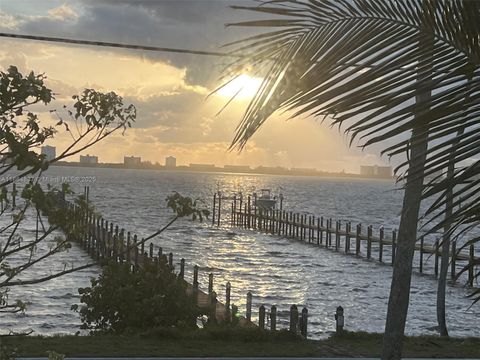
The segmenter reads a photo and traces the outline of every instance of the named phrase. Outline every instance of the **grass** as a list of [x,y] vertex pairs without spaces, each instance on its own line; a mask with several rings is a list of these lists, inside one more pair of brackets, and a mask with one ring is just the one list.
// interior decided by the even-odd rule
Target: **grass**
[[[90,356],[136,356],[140,357],[155,356],[196,356],[201,357],[224,356],[273,356],[292,357],[325,356],[331,357],[342,356],[353,357],[351,356],[379,357],[381,348],[381,334],[347,333],[342,336],[334,336],[328,339],[319,341],[311,340],[304,341],[283,331],[274,334],[254,329],[243,330],[217,329],[206,331],[186,333],[182,334],[168,331],[155,331],[150,333],[125,336],[113,335],[78,336],[55,336],[51,337],[31,336],[14,336],[2,338],[2,346],[16,350],[17,356],[46,356],[46,351],[52,351],[69,356],[85,357]],[[476,358],[480,357],[480,338],[454,338],[446,339],[431,336],[407,337],[405,340],[404,357],[453,357]]]

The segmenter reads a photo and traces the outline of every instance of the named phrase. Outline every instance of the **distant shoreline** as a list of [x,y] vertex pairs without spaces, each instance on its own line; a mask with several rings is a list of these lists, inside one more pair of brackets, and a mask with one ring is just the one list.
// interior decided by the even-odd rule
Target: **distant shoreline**
[[165,166],[152,164],[145,164],[133,166],[126,165],[122,163],[106,163],[92,164],[61,161],[51,164],[51,166],[66,167],[97,168],[106,168],[132,170],[153,170],[173,172],[173,171],[180,172],[218,173],[227,173],[253,175],[266,175],[301,176],[315,177],[344,178],[372,179],[375,180],[396,180],[393,176],[387,177],[371,176],[367,176],[354,173],[336,172],[310,171],[292,170],[281,168],[257,168],[247,171],[244,169],[237,171],[234,169],[228,169],[217,167],[212,167],[198,168],[187,166],[178,166],[169,168]]

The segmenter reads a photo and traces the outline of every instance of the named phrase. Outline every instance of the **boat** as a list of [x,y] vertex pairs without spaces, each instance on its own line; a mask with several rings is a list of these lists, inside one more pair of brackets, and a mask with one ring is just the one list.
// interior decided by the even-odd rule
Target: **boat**
[[260,209],[265,210],[271,210],[275,208],[277,202],[276,198],[272,198],[270,189],[261,189],[259,194],[254,194],[255,201],[255,205]]

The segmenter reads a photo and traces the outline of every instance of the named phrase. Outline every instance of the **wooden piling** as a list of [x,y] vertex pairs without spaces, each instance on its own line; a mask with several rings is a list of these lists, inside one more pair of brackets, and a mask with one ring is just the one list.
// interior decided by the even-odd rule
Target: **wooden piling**
[[358,256],[360,254],[361,242],[361,229],[362,225],[361,224],[357,224],[356,229],[356,243],[355,254]]
[[298,309],[296,305],[292,305],[290,308],[290,318],[289,331],[295,334],[297,333],[298,327],[298,322],[299,316]]
[[301,315],[301,324],[300,331],[301,335],[305,340],[307,337],[307,332],[308,314],[308,310],[305,306],[302,310]]
[[263,330],[265,329],[265,306],[263,305],[262,304],[259,308],[259,320],[258,318],[259,323],[258,324],[260,329]]
[[439,241],[438,237],[435,241],[434,248],[434,266],[435,276],[438,277],[439,267]]
[[208,291],[209,295],[210,294],[213,292],[213,281],[214,277],[213,273],[209,273]]
[[214,193],[213,201],[212,218],[212,225],[216,225],[215,224],[216,218],[215,220],[216,212],[216,199],[217,193]]
[[373,230],[371,225],[369,225],[367,229],[367,259],[370,259],[371,257],[372,239],[372,234]]
[[382,225],[379,230],[379,262],[383,262],[383,256],[384,238],[384,228]]
[[180,262],[180,268],[179,277],[182,279],[184,279],[185,269],[185,260],[183,257]]
[[277,317],[277,308],[274,304],[272,307],[271,305],[270,318],[270,330],[272,331],[276,331]]
[[247,293],[246,308],[246,319],[249,321],[251,321],[252,309],[252,299],[253,297],[251,292],[250,291]]
[[226,284],[226,290],[225,305],[227,313],[227,318],[230,318],[230,310],[231,292],[231,284],[232,283],[228,282]]

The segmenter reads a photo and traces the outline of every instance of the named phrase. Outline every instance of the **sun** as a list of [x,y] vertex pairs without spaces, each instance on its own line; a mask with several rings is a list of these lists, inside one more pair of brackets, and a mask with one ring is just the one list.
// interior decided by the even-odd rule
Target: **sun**
[[261,84],[261,79],[256,77],[252,77],[246,74],[241,74],[224,86],[217,91],[217,94],[221,96],[230,98],[234,96],[239,99],[252,98],[255,94],[259,88]]

